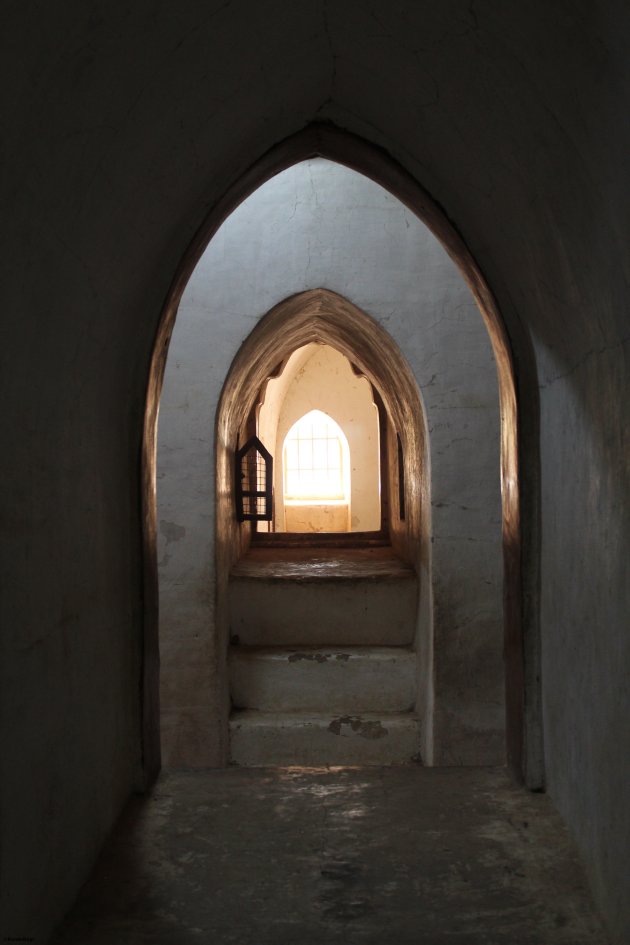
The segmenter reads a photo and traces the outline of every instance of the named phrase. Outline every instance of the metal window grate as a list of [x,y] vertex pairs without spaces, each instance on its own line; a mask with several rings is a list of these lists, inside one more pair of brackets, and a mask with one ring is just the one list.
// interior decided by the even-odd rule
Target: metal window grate
[[272,513],[273,457],[255,435],[249,439],[242,448],[236,451],[235,460],[236,515],[238,521],[272,521]]
[[322,411],[312,410],[297,421],[288,432],[284,445],[284,487],[285,499],[311,501],[342,500],[346,498],[342,443],[340,438],[343,434],[338,424]]

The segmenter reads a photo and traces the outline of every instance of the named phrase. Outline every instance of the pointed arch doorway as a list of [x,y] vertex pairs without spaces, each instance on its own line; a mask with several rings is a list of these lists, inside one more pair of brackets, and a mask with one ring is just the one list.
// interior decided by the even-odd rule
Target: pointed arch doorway
[[[487,286],[464,245],[440,211],[416,183],[388,157],[364,142],[328,127],[315,126],[289,140],[270,152],[227,194],[224,202],[215,208],[183,263],[166,306],[155,354],[148,397],[145,447],[147,566],[147,625],[145,671],[145,754],[148,770],[152,767],[151,758],[157,759],[155,737],[155,681],[156,627],[155,612],[150,605],[155,599],[154,541],[155,529],[155,508],[153,502],[155,424],[158,393],[164,366],[165,348],[181,293],[203,249],[218,226],[246,195],[275,173],[310,155],[318,154],[353,168],[377,181],[398,197],[431,227],[456,261],[473,292],[489,328],[499,371],[503,426],[502,453],[504,546],[506,554],[506,639],[508,714],[508,752],[512,762],[520,767],[523,728],[522,647],[520,637],[519,493],[516,442],[516,404],[510,356],[504,330]],[[536,737],[530,737],[527,756],[530,763],[530,783],[535,783]],[[536,717],[536,689],[529,697],[530,720]],[[535,726],[528,725],[529,736],[537,736]],[[535,674],[535,658],[529,668]]]
[[[257,412],[267,386],[279,373],[292,354],[310,344],[327,346],[345,357],[358,376],[365,378],[383,406],[380,435],[384,462],[380,463],[381,491],[389,496],[386,536],[379,521],[377,527],[370,530],[391,543],[404,560],[412,560],[421,546],[422,495],[428,496],[425,456],[427,440],[423,406],[415,378],[402,354],[393,340],[379,324],[347,299],[327,289],[317,289],[296,294],[277,305],[260,321],[242,346],[228,373],[217,412],[217,535],[220,546],[244,548],[246,543],[263,537],[254,530],[224,539],[234,528],[235,520],[230,498],[233,493],[233,455],[235,444],[254,432]],[[431,520],[425,507],[424,522]],[[401,493],[400,483],[408,483]]]
[[[393,340],[379,324],[346,299],[324,288],[303,292],[284,300],[261,319],[241,348],[228,374],[217,411],[217,614],[230,638],[228,665],[231,705],[230,758],[238,764],[284,764],[405,763],[431,754],[431,673],[426,663],[431,631],[430,621],[419,620],[418,595],[417,573],[430,571],[430,514],[428,501],[422,514],[422,498],[428,498],[426,431],[422,402],[413,373]],[[323,345],[345,358],[380,403],[380,450],[376,450],[375,467],[381,474],[381,492],[393,498],[377,509],[375,530],[353,532],[348,528],[260,532],[258,522],[238,524],[231,500],[239,471],[232,462],[237,444],[255,433],[265,436],[256,421],[269,384],[283,374],[280,368],[307,345]],[[312,479],[312,446],[307,440],[309,475]],[[315,385],[317,391],[323,407],[328,392]],[[400,483],[411,483],[401,501]],[[276,442],[282,445],[286,438],[282,427]],[[327,488],[338,470],[335,461]],[[325,429],[333,429],[320,410]]]

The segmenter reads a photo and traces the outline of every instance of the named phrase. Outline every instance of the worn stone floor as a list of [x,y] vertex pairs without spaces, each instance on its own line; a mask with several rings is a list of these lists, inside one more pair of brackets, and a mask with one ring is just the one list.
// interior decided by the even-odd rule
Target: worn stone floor
[[73,910],[54,939],[55,945],[181,945],[204,943],[219,945],[321,945],[362,943],[412,945],[603,945],[607,941],[587,895],[584,878],[565,828],[546,795],[530,794],[512,783],[504,769],[429,769],[411,766],[380,768],[292,769],[238,769],[164,773],[149,797],[132,801]]

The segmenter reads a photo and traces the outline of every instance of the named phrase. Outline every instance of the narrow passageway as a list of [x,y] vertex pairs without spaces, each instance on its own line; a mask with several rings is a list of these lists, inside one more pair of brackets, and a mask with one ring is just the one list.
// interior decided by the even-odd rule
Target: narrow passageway
[[582,872],[566,830],[546,795],[529,793],[512,783],[504,768],[427,768],[396,766],[384,768],[274,769],[229,769],[163,773],[149,798],[135,800],[128,808],[75,907],[54,939],[54,945],[182,945],[201,942],[216,945],[329,945],[334,942],[413,945],[604,945],[606,940],[587,893]]

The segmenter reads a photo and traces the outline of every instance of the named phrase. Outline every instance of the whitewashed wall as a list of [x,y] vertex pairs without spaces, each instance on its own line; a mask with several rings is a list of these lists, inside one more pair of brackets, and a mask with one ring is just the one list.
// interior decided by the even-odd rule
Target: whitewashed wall
[[238,348],[261,317],[273,306],[293,293],[320,286],[337,292],[374,317],[393,337],[410,363],[424,399],[430,436],[432,499],[432,586],[420,588],[426,600],[432,595],[435,663],[434,758],[436,764],[496,763],[503,760],[502,574],[499,475],[499,417],[496,372],[489,340],[477,308],[453,263],[426,227],[383,189],[355,173],[322,159],[293,166],[264,185],[232,214],[209,245],[185,291],[172,338],[160,410],[158,458],[158,486],[163,736],[165,764],[216,764],[222,719],[217,699],[213,650],[214,562],[213,438],[215,414],[223,382]]

